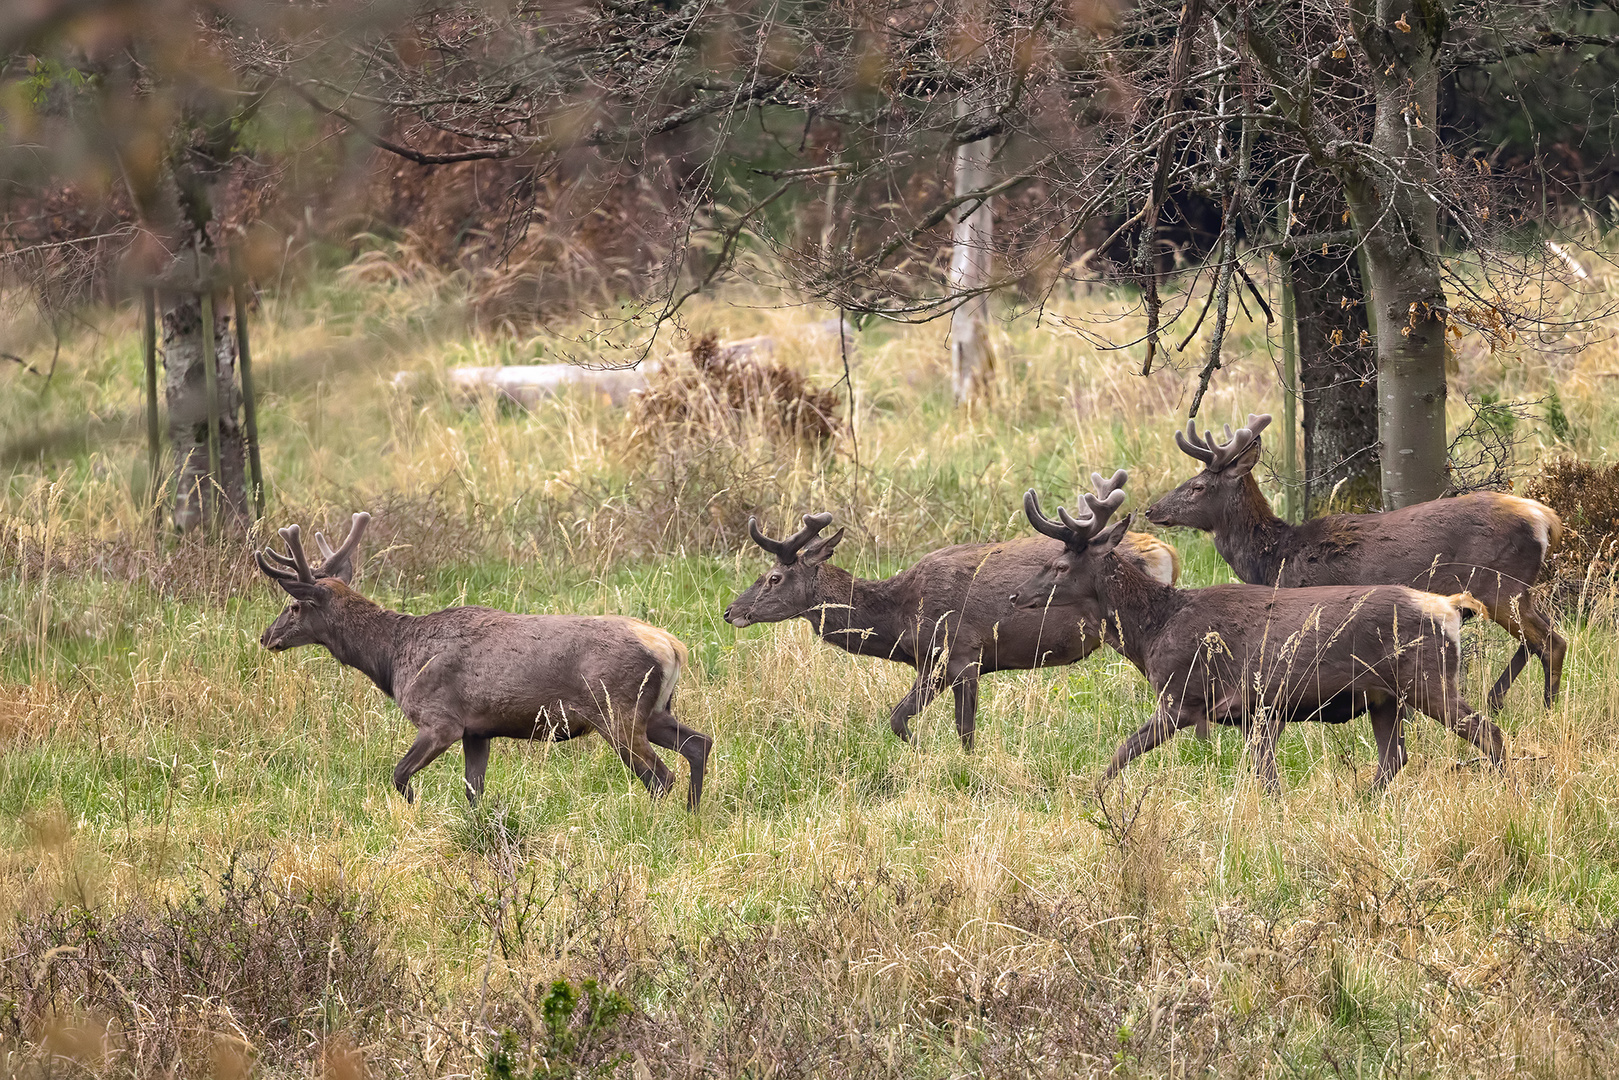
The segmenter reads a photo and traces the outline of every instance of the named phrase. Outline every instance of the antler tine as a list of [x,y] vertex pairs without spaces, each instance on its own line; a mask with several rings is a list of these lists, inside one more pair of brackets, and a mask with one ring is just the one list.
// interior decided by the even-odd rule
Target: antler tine
[[257,562],[261,570],[265,575],[277,580],[299,580],[296,573],[283,568],[266,559],[266,554],[272,558],[280,561],[283,557],[269,549],[255,552]]
[[803,515],[804,527],[783,543],[786,550],[795,556],[804,546],[817,537],[819,533],[831,523],[834,515],[824,512]]
[[1113,515],[1126,500],[1126,494],[1123,490],[1115,489],[1102,499],[1088,493],[1083,496],[1090,511],[1093,522],[1092,537],[1099,535],[1106,526]]
[[1128,474],[1126,470],[1120,469],[1115,472],[1111,478],[1105,479],[1098,473],[1094,472],[1091,475],[1093,486],[1098,497],[1105,499],[1115,491],[1122,489],[1128,479]]
[[1247,425],[1238,429],[1233,434],[1229,425],[1225,425],[1226,435],[1226,443],[1217,449],[1217,462],[1209,467],[1213,472],[1224,468],[1248,450],[1258,439],[1260,434],[1271,421],[1270,414],[1249,414]]
[[288,556],[283,555],[271,548],[267,547],[262,550],[269,559],[283,567],[296,569],[296,564],[294,560]]
[[1200,440],[1195,430],[1195,421],[1189,419],[1184,433],[1178,430],[1175,433],[1175,439],[1178,446],[1184,453],[1207,464],[1213,461],[1216,452],[1209,446]]
[[287,544],[292,556],[293,562],[296,567],[299,580],[311,583],[315,580],[309,566],[301,544],[299,525],[294,524],[277,531]]
[[1068,544],[1073,536],[1072,532],[1062,524],[1045,516],[1040,507],[1037,494],[1033,489],[1029,489],[1024,496],[1024,505],[1025,513],[1032,527],[1038,532]]
[[340,547],[335,552],[328,546],[323,535],[319,532],[315,533],[316,542],[323,555],[323,570],[335,575],[341,575],[359,544],[372,518],[367,511],[353,513],[348,534]]
[[767,552],[780,557],[783,553],[783,543],[773,539],[764,534],[759,525],[756,517],[750,516],[748,523],[749,533],[756,545]]
[[1076,540],[1087,540],[1094,535],[1096,522],[1093,516],[1088,516],[1082,519],[1076,518],[1063,507],[1059,506],[1057,512],[1063,524]]

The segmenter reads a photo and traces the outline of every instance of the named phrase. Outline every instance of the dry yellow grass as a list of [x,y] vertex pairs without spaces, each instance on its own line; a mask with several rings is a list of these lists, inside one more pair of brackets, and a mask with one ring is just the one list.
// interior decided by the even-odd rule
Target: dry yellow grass
[[[1191,382],[1184,370],[1141,379],[1062,323],[1126,306],[1101,288],[1058,299],[1039,327],[1029,318],[1002,329],[1003,378],[995,401],[960,414],[946,403],[944,325],[865,329],[854,342],[857,436],[826,456],[749,435],[628,459],[622,415],[577,398],[521,414],[489,400],[467,409],[441,391],[443,367],[532,355],[538,344],[464,338],[407,276],[386,284],[345,280],[269,301],[257,329],[272,524],[331,525],[363,505],[378,515],[361,588],[411,612],[467,601],[523,610],[623,611],[671,628],[692,650],[676,703],[685,721],[717,738],[702,814],[650,802],[601,743],[496,747],[485,808],[467,810],[453,753],[421,775],[422,800],[408,807],[386,785],[409,725],[369,683],[313,649],[272,657],[255,640],[280,603],[235,541],[152,551],[140,446],[134,326],[119,314],[72,342],[48,394],[18,370],[0,373],[5,430],[66,428],[91,411],[104,422],[92,445],[13,465],[0,508],[0,906],[11,920],[0,965],[0,1070],[27,1073],[54,1052],[101,1071],[290,1075],[484,1075],[499,1030],[518,1031],[521,1076],[544,1060],[624,1075],[1605,1075],[1619,1013],[1617,656],[1610,598],[1573,626],[1563,700],[1542,711],[1531,670],[1503,712],[1512,763],[1503,776],[1470,765],[1459,740],[1424,720],[1409,729],[1412,763],[1385,795],[1367,791],[1374,761],[1368,724],[1292,726],[1282,743],[1283,797],[1263,797],[1235,732],[1176,742],[1133,765],[1100,806],[1091,794],[1103,760],[1151,704],[1143,680],[1110,651],[1061,672],[997,674],[986,681],[978,750],[962,754],[942,703],[920,717],[916,747],[898,746],[883,721],[910,681],[907,669],[830,650],[801,623],[731,631],[718,612],[766,563],[742,538],[736,507],[763,509],[769,526],[824,508],[852,526],[839,560],[865,573],[888,572],[936,544],[1022,533],[1017,495],[1029,485],[1067,497],[1092,468],[1129,467],[1134,508],[1190,470],[1170,438]],[[146,1000],[175,989],[140,959],[153,926],[220,928],[230,913],[284,928],[326,973],[263,1005],[218,988],[182,1012]],[[1556,384],[1574,427],[1567,448],[1535,431],[1520,465],[1566,449],[1597,458],[1619,427],[1602,372],[1619,367],[1610,344],[1502,356],[1464,340],[1458,384],[1527,399]],[[836,347],[803,331],[826,313],[713,302],[693,312],[692,327],[732,338],[767,332],[822,386],[843,374]],[[1211,424],[1279,405],[1263,327],[1246,326],[1204,409]],[[545,1020],[548,986],[590,977],[627,994],[635,1012],[597,1032],[580,1005],[564,1039]],[[1490,626],[1470,630],[1469,692],[1478,701],[1510,644]],[[1229,579],[1203,539],[1175,534],[1191,585]],[[101,919],[97,961],[65,912]],[[249,946],[265,987],[290,968]],[[388,381],[397,368],[427,375],[407,392]]]

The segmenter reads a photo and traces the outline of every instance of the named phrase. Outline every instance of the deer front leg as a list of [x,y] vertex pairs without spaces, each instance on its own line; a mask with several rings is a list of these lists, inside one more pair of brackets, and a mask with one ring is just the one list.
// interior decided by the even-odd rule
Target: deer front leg
[[469,803],[475,805],[484,790],[485,776],[490,754],[491,738],[465,735],[462,740],[465,762],[465,780],[466,792]]
[[964,750],[970,751],[974,748],[978,694],[978,668],[975,664],[957,678],[952,687],[955,701],[955,725]]
[[1116,751],[1098,786],[1099,790],[1116,777],[1132,759],[1155,748],[1170,737],[1178,728],[1196,725],[1203,714],[1201,710],[1189,712],[1183,708],[1160,705],[1149,719],[1123,742]]
[[890,726],[895,736],[906,742],[910,742],[912,738],[909,722],[910,718],[926,708],[942,690],[945,679],[936,655],[922,659],[920,663],[917,677],[908,693],[895,707],[890,717]]
[[396,766],[393,773],[393,786],[409,802],[414,803],[414,790],[410,783],[411,778],[439,756],[462,736],[462,730],[459,725],[436,724],[419,727],[417,736],[412,745]]
[[1368,709],[1379,752],[1379,764],[1374,784],[1376,788],[1385,787],[1406,763],[1406,753],[1403,736],[1403,720],[1399,701],[1391,696],[1382,699],[1368,702]]

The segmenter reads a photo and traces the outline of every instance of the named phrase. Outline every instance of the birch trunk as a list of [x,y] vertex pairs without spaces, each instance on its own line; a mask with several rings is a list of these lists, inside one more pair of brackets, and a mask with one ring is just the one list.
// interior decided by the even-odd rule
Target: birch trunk
[[1437,178],[1437,96],[1439,76],[1436,60],[1447,26],[1447,14],[1439,0],[1368,0],[1357,8],[1356,33],[1371,60],[1375,115],[1372,144],[1381,168],[1359,171],[1345,187],[1365,256],[1377,354],[1381,478],[1384,508],[1393,509],[1439,497],[1448,485],[1446,418],[1446,301],[1440,268],[1437,206],[1431,193]]
[[[952,390],[958,405],[971,399],[985,389],[994,369],[994,356],[989,337],[989,294],[981,293],[966,300],[952,314],[950,333]],[[963,215],[959,213],[954,227],[949,283],[952,290],[959,292],[982,288],[990,280],[993,233],[993,208],[987,199]],[[958,196],[988,187],[991,140],[986,139],[958,146],[955,159],[955,191]]]
[[219,447],[222,477],[209,477],[208,409],[200,298],[190,293],[168,297],[162,316],[164,381],[175,482],[173,521],[179,531],[186,532],[208,523],[217,508],[219,521],[245,521],[244,442],[239,420],[240,400],[236,375],[236,354],[229,316],[216,305],[214,353],[220,399]]

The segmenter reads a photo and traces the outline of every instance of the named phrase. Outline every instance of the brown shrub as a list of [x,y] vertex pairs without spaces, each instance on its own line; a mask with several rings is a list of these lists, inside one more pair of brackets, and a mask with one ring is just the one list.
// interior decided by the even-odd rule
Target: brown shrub
[[672,360],[654,376],[646,392],[638,396],[632,408],[632,443],[717,434],[740,435],[751,420],[765,437],[826,445],[839,430],[838,412],[844,400],[835,388],[814,388],[798,370],[754,357],[757,350],[739,343],[724,348],[711,333],[694,340],[688,361]]
[[381,1028],[393,1010],[421,1008],[419,989],[402,956],[384,947],[381,919],[368,896],[343,885],[317,890],[278,879],[266,868],[234,861],[209,888],[199,888],[185,901],[160,905],[138,902],[115,912],[76,904],[18,918],[0,950],[0,1046],[29,1047],[60,1055],[63,1039],[85,1045],[84,1032],[100,1032],[96,1048],[105,1074],[209,1076],[233,1061],[245,1076],[252,1056],[278,1065],[311,1064],[320,1054],[309,1033],[372,1032]]
[[1542,467],[1525,486],[1525,494],[1551,506],[1561,517],[1564,529],[1561,547],[1549,557],[1542,578],[1556,603],[1566,608],[1577,605],[1591,583],[1611,584],[1619,551],[1619,465],[1604,466],[1566,456]]

